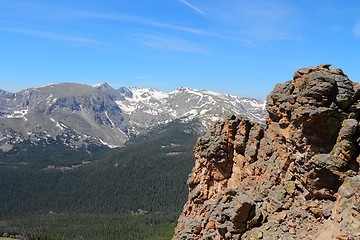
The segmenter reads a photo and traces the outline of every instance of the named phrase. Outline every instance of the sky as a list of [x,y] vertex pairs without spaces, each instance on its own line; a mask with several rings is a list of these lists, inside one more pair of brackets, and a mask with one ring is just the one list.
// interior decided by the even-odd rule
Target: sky
[[356,0],[339,1],[335,0],[318,1],[308,0],[293,1],[289,0],[93,0],[0,0],[0,89],[12,92],[17,92],[26,88],[61,82],[71,82],[92,85],[102,82],[108,82],[115,90],[123,86],[132,87],[148,87],[168,92],[180,87],[211,90],[238,96],[265,99],[277,83],[281,83],[291,79],[296,69],[327,63],[342,69],[353,81],[360,82],[360,2]]

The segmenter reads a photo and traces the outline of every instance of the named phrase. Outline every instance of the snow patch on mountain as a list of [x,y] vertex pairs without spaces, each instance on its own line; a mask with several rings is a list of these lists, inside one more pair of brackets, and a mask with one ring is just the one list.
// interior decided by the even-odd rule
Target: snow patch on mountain
[[28,109],[24,109],[20,110],[16,110],[11,114],[6,115],[7,118],[23,118],[26,122],[27,120],[27,118],[25,117],[28,112]]
[[160,100],[168,97],[168,94],[165,93],[154,89],[152,88],[138,88],[130,87],[132,88],[128,88],[132,93],[132,98],[126,97],[127,100],[135,102],[141,102],[146,101],[151,102],[152,100],[156,100],[160,101]]
[[100,138],[97,139],[100,141],[101,145],[102,144],[109,147],[110,148],[116,148],[120,146],[110,144],[104,141]]

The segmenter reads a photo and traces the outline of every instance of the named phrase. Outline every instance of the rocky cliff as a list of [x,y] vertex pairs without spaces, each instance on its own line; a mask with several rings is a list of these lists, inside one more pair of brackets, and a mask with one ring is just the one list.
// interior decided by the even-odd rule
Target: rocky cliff
[[330,68],[330,64],[324,64],[317,67],[311,67],[297,70],[292,80],[276,86],[267,99],[268,118],[265,126],[250,121],[239,116],[232,116],[221,122],[215,123],[209,130],[206,136],[199,139],[195,148],[196,163],[188,180],[189,196],[178,222],[173,239],[360,239],[360,176],[359,172],[360,156],[360,84],[351,81],[340,69]]

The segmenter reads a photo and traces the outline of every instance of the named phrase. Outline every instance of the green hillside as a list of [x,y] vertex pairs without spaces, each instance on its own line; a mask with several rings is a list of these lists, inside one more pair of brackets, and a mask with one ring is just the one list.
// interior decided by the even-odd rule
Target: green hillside
[[[196,135],[184,130],[184,125],[179,123],[173,123],[144,140],[135,141],[124,148],[116,149],[108,149],[92,147],[88,150],[80,149],[71,149],[55,143],[33,146],[31,148],[24,143],[10,154],[2,154],[0,162],[7,163],[0,166],[0,221],[14,219],[10,225],[27,225],[24,216],[31,219],[35,217],[41,219],[60,214],[60,222],[67,223],[66,216],[77,216],[74,221],[76,226],[78,220],[86,219],[93,230],[97,228],[92,225],[97,216],[106,220],[106,216],[122,217],[127,214],[137,217],[133,220],[141,223],[146,223],[146,217],[154,220],[162,228],[168,226],[172,229],[177,217],[187,197],[186,179],[194,163],[194,158],[192,150],[196,140]],[[35,225],[28,228],[17,230],[20,232],[34,232]],[[129,223],[124,223],[125,229],[129,227]],[[43,229],[52,229],[47,226],[43,225]],[[79,228],[86,226],[81,223]],[[120,231],[121,227],[115,227]]]

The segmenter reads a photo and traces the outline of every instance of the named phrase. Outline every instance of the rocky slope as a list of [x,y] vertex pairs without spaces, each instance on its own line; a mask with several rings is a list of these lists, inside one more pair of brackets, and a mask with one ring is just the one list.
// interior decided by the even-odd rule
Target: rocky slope
[[265,118],[266,114],[264,101],[240,97],[204,90],[199,90],[187,88],[180,88],[168,93],[161,92],[154,89],[140,88],[126,88],[124,87],[119,89],[124,99],[117,102],[124,114],[128,116],[130,126],[129,133],[137,134],[152,126],[165,124],[176,119],[186,122],[194,120],[199,120],[199,130],[203,131],[209,126],[211,122],[222,119],[227,115],[233,113],[243,114],[254,121],[265,122]]
[[27,89],[17,93],[11,93],[0,91],[0,149],[5,151],[11,149],[14,144],[27,140],[35,143],[47,139],[56,139],[66,145],[76,147],[91,144],[103,144],[112,147],[120,146],[133,137],[146,133],[149,129],[166,124],[175,120],[186,122],[192,121],[198,123],[193,126],[198,131],[203,131],[214,120],[222,118],[231,112],[241,113],[256,121],[265,121],[264,101],[237,97],[203,90],[195,90],[187,88],[178,89],[170,93],[164,93],[154,89],[138,88],[122,88],[116,90],[104,82],[92,87],[87,85],[71,83],[62,83]]
[[67,145],[76,146],[85,145],[90,142],[105,143],[115,143],[124,142],[126,138],[123,127],[124,117],[120,114],[121,110],[115,102],[114,96],[104,91],[85,85],[69,83],[63,83],[28,89],[22,91],[14,94],[8,94],[0,99],[0,146],[2,150],[10,149],[12,145],[28,139],[35,143],[38,141],[48,138],[57,139]]
[[189,189],[189,196],[178,222],[173,239],[356,239],[360,239],[360,176],[359,172],[360,156],[360,85],[351,81],[340,69],[330,68],[330,64],[324,64],[317,67],[311,67],[298,70],[291,81],[277,85],[268,97],[266,108],[269,114],[265,126],[251,122],[245,118],[237,116],[228,117],[225,121],[214,124],[205,136],[199,139],[194,150],[196,162],[188,181]]

